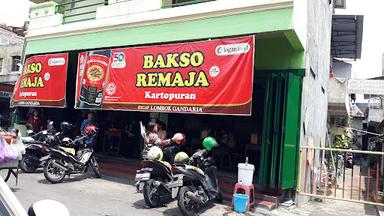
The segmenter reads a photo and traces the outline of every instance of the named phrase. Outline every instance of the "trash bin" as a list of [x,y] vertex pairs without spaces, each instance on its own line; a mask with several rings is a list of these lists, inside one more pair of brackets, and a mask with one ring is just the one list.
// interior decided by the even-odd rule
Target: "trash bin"
[[247,205],[249,197],[247,195],[243,194],[234,194],[234,210],[237,212],[241,213],[245,213],[247,209]]

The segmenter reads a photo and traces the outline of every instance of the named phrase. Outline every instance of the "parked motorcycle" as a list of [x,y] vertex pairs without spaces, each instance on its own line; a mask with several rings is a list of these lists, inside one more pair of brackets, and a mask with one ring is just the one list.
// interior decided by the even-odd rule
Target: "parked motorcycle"
[[[44,175],[47,180],[52,183],[58,183],[62,182],[66,175],[75,174],[86,174],[90,166],[96,177],[99,178],[102,176],[99,170],[98,164],[94,156],[94,152],[91,145],[87,144],[86,140],[91,138],[96,135],[97,128],[94,126],[88,126],[86,129],[86,135],[78,137],[73,140],[67,137],[62,140],[66,143],[68,147],[50,148],[49,160],[46,163],[44,167]],[[77,152],[75,148],[78,148]]]
[[29,130],[29,136],[21,138],[22,142],[26,145],[26,153],[21,160],[19,165],[20,169],[26,173],[31,173],[35,172],[38,168],[43,166],[48,159],[49,149],[48,147],[53,147],[59,145],[59,137],[58,137],[60,133],[52,134],[52,128],[53,122],[48,122],[48,129],[39,132],[33,135]]
[[180,210],[182,214],[186,216],[190,216],[197,215],[200,209],[206,204],[211,201],[215,200],[218,202],[222,202],[223,198],[222,194],[220,192],[216,173],[217,169],[212,158],[208,156],[209,151],[212,150],[212,147],[207,148],[204,142],[208,141],[216,143],[213,145],[217,146],[217,141],[210,137],[207,137],[203,142],[205,149],[197,151],[190,159],[190,165],[177,166],[178,172],[182,174],[182,179],[183,183],[179,190],[178,195],[178,205]]
[[[174,159],[177,153],[180,152],[180,145],[186,137],[182,134],[178,133],[174,135],[173,140],[171,144],[166,146],[162,149],[159,150],[162,152],[156,152],[156,154],[161,154],[161,158],[159,162],[159,155],[154,155],[154,151],[159,149],[154,144],[152,148],[153,148],[152,152],[144,152],[142,157],[146,159],[142,161],[142,169],[136,171],[136,175],[135,179],[137,192],[142,192],[145,182],[149,180],[154,168],[153,167],[161,166],[163,167],[153,173],[152,176],[156,176],[160,175],[156,172],[170,171],[171,164],[174,164]],[[168,174],[171,174],[171,172],[164,172]],[[151,158],[148,157],[153,157]]]

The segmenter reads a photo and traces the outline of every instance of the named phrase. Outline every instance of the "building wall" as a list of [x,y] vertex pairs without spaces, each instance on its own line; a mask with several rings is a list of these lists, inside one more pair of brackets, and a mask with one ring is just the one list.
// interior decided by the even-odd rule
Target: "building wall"
[[352,64],[346,62],[335,60],[333,60],[332,67],[333,77],[342,78],[351,78],[352,74]]
[[17,71],[12,71],[12,56],[20,56],[22,55],[23,45],[24,39],[21,37],[7,30],[0,28],[0,58],[3,59],[2,67],[0,69],[0,83],[12,83],[16,81],[18,76]]
[[[327,125],[327,108],[328,104],[327,99],[327,92],[328,88],[327,84],[329,76],[330,66],[330,55],[331,29],[332,13],[333,9],[328,0],[307,0],[307,40],[305,50],[305,63],[306,73],[303,79],[302,104],[301,123],[302,121],[300,141],[301,146],[320,146],[320,143],[325,143],[326,139]],[[306,155],[302,155],[301,167],[305,166]],[[303,181],[301,181],[300,190],[303,190]],[[307,180],[307,190],[311,181]],[[318,161],[314,165],[319,166]],[[304,172],[300,178],[303,179]]]

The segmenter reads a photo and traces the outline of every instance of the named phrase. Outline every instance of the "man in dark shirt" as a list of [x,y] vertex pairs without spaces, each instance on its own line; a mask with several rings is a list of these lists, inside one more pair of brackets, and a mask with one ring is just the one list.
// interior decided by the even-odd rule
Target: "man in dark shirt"
[[[82,135],[86,135],[86,128],[91,125],[97,126],[97,123],[95,117],[95,113],[92,111],[90,111],[87,115],[87,119],[85,119],[82,123],[81,128],[80,126],[81,133]],[[91,136],[86,141],[85,140],[86,144],[92,145],[94,141],[95,136]]]

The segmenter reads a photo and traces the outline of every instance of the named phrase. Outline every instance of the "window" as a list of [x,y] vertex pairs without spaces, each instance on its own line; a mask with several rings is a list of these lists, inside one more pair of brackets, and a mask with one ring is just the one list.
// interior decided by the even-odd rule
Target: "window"
[[21,57],[19,56],[12,56],[12,66],[11,70],[12,72],[19,71],[21,61]]

